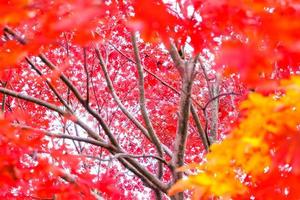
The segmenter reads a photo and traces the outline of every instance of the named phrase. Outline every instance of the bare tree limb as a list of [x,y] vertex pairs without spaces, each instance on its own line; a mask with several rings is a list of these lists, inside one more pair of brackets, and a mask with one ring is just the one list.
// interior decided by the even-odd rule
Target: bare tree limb
[[86,48],[83,48],[84,58],[84,68],[86,75],[86,101],[88,105],[90,97],[89,86],[89,82],[90,80],[89,73],[87,65],[87,59]]
[[[107,85],[112,95],[114,100],[118,105],[122,112],[134,123],[137,128],[141,130],[144,135],[151,141],[153,141],[152,140],[146,128],[129,112],[125,107],[116,93],[111,80],[108,73],[107,68],[100,53],[98,48],[96,48],[96,53],[100,63],[100,65],[104,74]],[[167,147],[168,146],[163,145],[163,148],[166,153],[170,156],[172,156],[171,150]]]
[[[110,152],[113,153],[117,151],[119,153],[123,153],[123,152],[119,146],[119,145],[112,133],[104,121],[97,112],[90,107],[83,98],[79,92],[76,88],[65,75],[61,74],[60,77],[61,79],[74,94],[78,100],[86,109],[91,115],[95,117],[100,124],[106,134],[109,138],[113,145],[113,146],[117,148],[113,151]],[[167,186],[164,184],[158,179],[150,173],[142,166],[137,162],[134,160],[130,158],[124,158],[127,162],[133,166],[139,173],[143,174],[146,178],[147,179],[159,188],[161,188],[160,187],[166,191]],[[55,70],[56,68],[45,56],[41,54],[40,57],[45,64],[51,69]]]
[[[124,159],[131,165],[140,173],[154,185],[161,191],[165,192],[166,193],[168,188],[167,184],[164,183],[148,171],[143,167],[135,160],[131,158],[118,158],[118,160],[123,159]],[[119,150],[116,149],[113,153],[115,156],[115,154],[124,153],[123,151]]]
[[[134,50],[134,54],[137,68],[138,72],[138,76],[140,104],[141,112],[146,125],[146,127],[150,136],[152,141],[156,147],[159,155],[161,157],[163,157],[163,149],[160,140],[156,134],[155,132],[148,113],[146,106],[145,94],[144,85],[144,76],[143,69],[140,58],[139,51],[137,46],[136,37],[134,33],[133,32],[131,37]],[[161,178],[163,175],[163,167],[161,163],[159,163],[158,177]]]
[[150,155],[135,155],[123,153],[119,153],[119,154],[114,155],[113,159],[116,159],[120,157],[124,157],[139,158],[153,158],[157,160],[158,160],[166,165],[166,166],[170,167],[170,164],[166,162],[166,160],[165,159],[158,156]]
[[22,93],[13,91],[9,89],[2,87],[0,87],[0,93],[4,94],[21,99],[34,103],[41,106],[45,107],[62,115],[67,115],[68,113],[56,106],[40,99],[30,96],[27,95]]
[[[98,134],[97,134],[87,126],[84,122],[80,120],[69,111],[65,111],[58,107],[52,104],[42,100],[20,93],[0,87],[0,93],[15,97],[19,99],[25,100],[47,108],[60,114],[64,116],[70,116],[69,119],[80,126],[86,131],[88,135],[96,140],[96,141],[103,142],[103,144],[108,144],[100,138]],[[71,82],[64,74],[60,74],[60,78],[75,96],[80,103],[99,123],[110,140],[111,144],[109,144],[109,150],[113,155],[117,154],[121,154],[125,153],[119,146],[119,145],[111,131],[98,113],[90,107],[89,103],[83,97],[77,89]],[[118,159],[126,168],[130,170],[136,175],[144,181],[144,183],[153,188],[157,191],[162,191],[166,193],[168,188],[168,185],[164,183],[148,171],[142,165],[132,158],[128,157],[119,157]],[[8,33],[12,36],[22,44],[25,45],[26,41],[21,37],[20,37],[14,32],[10,28],[4,31]],[[42,61],[52,70],[56,70],[56,66],[52,63],[42,54],[38,55]],[[78,136],[72,136],[73,138]],[[140,64],[140,69],[142,67]]]
[[[191,103],[190,98],[193,81],[191,75],[192,77],[192,71],[185,69],[183,76],[182,83],[182,90],[185,92],[182,92],[180,96],[179,111],[179,115],[177,125],[176,135],[174,147],[173,159],[172,161],[175,168],[179,167],[183,165],[184,163],[184,159],[183,161],[185,151],[187,135],[188,126],[189,114]],[[186,66],[187,68],[191,68],[193,64],[191,63],[187,63]],[[181,175],[176,179],[182,178]]]
[[[143,180],[147,183],[153,187],[157,188],[161,188],[162,191],[166,192],[168,187],[157,179],[140,165],[139,163],[134,160],[127,158],[122,158],[127,156],[120,156],[123,155],[127,155],[127,154],[108,143],[98,141],[93,139],[74,136],[64,134],[52,133],[48,131],[34,128],[29,126],[17,124],[11,124],[14,126],[35,131],[41,132],[47,135],[48,136],[58,138],[62,138],[79,141],[87,143],[106,148],[108,150],[114,155],[120,155],[117,159],[128,169],[134,173]],[[152,185],[154,184],[155,186]]]
[[89,136],[97,140],[102,141],[103,141],[99,136],[99,135],[89,128],[85,123],[80,120],[74,115],[70,114],[72,113],[67,112],[56,106],[47,102],[34,97],[30,96],[17,92],[1,87],[0,88],[0,93],[4,94],[21,99],[27,101],[31,102],[44,107],[48,108],[48,109],[56,112],[64,116],[70,116],[69,119],[80,126],[86,131]]
[[208,136],[205,131],[204,131],[196,111],[195,107],[191,104],[191,112],[197,128],[198,133],[201,139],[207,153],[209,150],[210,142]]
[[[60,102],[66,107],[69,112],[73,113],[72,109],[71,108],[68,104],[62,97],[49,80],[45,79],[45,81],[48,86],[53,92]],[[43,76],[42,72],[38,69],[30,58],[26,57],[25,58],[25,59],[27,62],[31,67],[34,71],[36,71],[37,74],[42,77]]]
[[50,137],[59,138],[61,138],[73,140],[87,143],[98,146],[103,147],[107,149],[110,149],[111,147],[111,145],[107,143],[102,142],[91,138],[85,138],[77,136],[75,136],[59,133],[55,133],[42,129],[35,128],[30,126],[19,124],[10,124],[13,126],[21,129],[34,131],[35,132],[40,132]]
[[[78,100],[82,105],[100,124],[106,134],[107,135],[114,146],[119,147],[119,145],[111,131],[100,115],[93,109],[90,106],[80,93],[67,77],[63,74],[61,72],[60,77],[61,79],[66,85],[73,93]],[[56,66],[51,62],[42,54],[41,53],[39,57],[41,58],[41,59],[50,69],[55,70],[56,68]]]
[[9,34],[19,42],[20,44],[25,45],[27,44],[27,41],[22,37],[21,37],[13,31],[10,27],[6,26],[7,27],[4,27],[3,31]]
[[169,53],[180,75],[183,77],[185,63],[184,62],[180,56],[178,52],[178,50],[175,45],[171,40],[170,43]]
[[[5,111],[6,98],[6,94],[3,94],[2,100],[1,111],[3,114]],[[3,82],[2,85],[3,88],[6,88],[7,82]]]
[[[109,138],[113,145],[113,146],[117,148],[113,151],[110,152],[113,153],[117,151],[119,152],[117,153],[123,153],[111,131],[106,124],[99,114],[88,105],[79,92],[76,88],[65,75],[61,74],[60,77],[61,79],[74,94],[78,100],[86,109],[91,115],[95,117],[100,124],[106,134]],[[166,192],[166,190],[167,186],[164,184],[158,179],[150,173],[142,166],[137,162],[134,160],[130,158],[124,158],[129,164],[133,166],[136,170],[137,171],[142,174],[151,182],[159,188],[163,188],[161,190]],[[55,70],[56,68],[45,56],[41,54],[40,57],[42,60],[50,69]]]
[[[217,139],[218,124],[219,114],[219,97],[212,102],[210,107],[211,113],[211,122],[210,129],[211,143],[214,143]],[[211,98],[213,98],[219,95],[220,89],[220,85],[218,77],[217,77],[215,82],[211,84]]]
[[228,92],[226,93],[222,93],[212,98],[205,104],[204,109],[205,110],[206,110],[210,103],[211,103],[217,99],[218,99],[225,96],[232,95],[242,95],[240,93],[232,92]]
[[[160,83],[168,88],[177,94],[180,95],[180,92],[184,92],[182,91],[183,90],[179,91],[175,88],[169,84],[157,75],[152,72],[144,66],[143,67],[144,71],[146,72],[160,82]],[[109,43],[113,48],[125,58],[129,61],[135,64],[136,64],[136,61],[135,61],[126,55],[116,47],[113,44]],[[203,105],[202,107],[199,102],[198,102],[192,97],[190,97],[193,101],[199,108],[203,109]]]

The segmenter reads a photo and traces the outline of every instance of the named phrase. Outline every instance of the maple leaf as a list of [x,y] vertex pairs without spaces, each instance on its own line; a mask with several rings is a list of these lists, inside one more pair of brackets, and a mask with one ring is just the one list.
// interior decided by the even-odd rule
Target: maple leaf
[[[166,42],[168,42],[168,39],[172,33],[174,27],[179,22],[175,16],[169,13],[166,5],[162,1],[158,0],[154,0],[138,1],[138,0],[133,2],[133,6],[135,10],[135,15],[131,21],[129,22],[129,26],[134,30],[140,30],[142,34],[143,38],[149,41],[153,41],[157,36],[157,32],[160,36]],[[149,9],[143,9],[147,7]]]
[[9,41],[0,46],[0,55],[1,63],[0,68],[1,70],[9,68],[11,68],[17,63],[21,61],[27,54],[27,53],[28,52],[24,51],[24,48],[13,41]]
[[272,54],[261,51],[258,51],[256,46],[260,44],[243,44],[242,42],[234,41],[230,41],[223,43],[219,53],[218,54],[216,60],[216,64],[217,68],[222,69],[222,65],[226,66],[224,74],[229,75],[233,73],[239,73],[241,77],[241,80],[246,82],[249,86],[253,86],[257,85],[257,81],[262,80],[269,75],[270,75],[273,70],[273,67],[271,61],[274,61],[274,56],[272,59]]

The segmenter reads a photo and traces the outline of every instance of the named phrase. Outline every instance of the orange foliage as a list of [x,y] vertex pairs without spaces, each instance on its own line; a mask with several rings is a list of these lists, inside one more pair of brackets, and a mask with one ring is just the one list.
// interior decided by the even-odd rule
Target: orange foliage
[[[234,197],[238,195],[246,194],[249,184],[252,185],[265,177],[270,176],[277,168],[281,164],[287,164],[292,167],[292,176],[299,176],[300,162],[299,156],[300,148],[299,136],[300,108],[300,77],[293,77],[289,80],[285,80],[281,82],[281,86],[284,91],[284,95],[278,96],[274,95],[264,96],[258,93],[250,93],[248,99],[241,104],[241,107],[243,116],[241,121],[226,139],[220,143],[212,145],[204,163],[197,165],[193,165],[189,167],[185,167],[185,171],[188,169],[196,169],[197,173],[179,181],[169,190],[169,194],[172,195],[187,189],[194,191],[194,199],[204,198],[205,199],[211,196]],[[282,179],[277,176],[276,179]],[[247,182],[245,176],[249,179]],[[259,189],[264,191],[264,188]]]

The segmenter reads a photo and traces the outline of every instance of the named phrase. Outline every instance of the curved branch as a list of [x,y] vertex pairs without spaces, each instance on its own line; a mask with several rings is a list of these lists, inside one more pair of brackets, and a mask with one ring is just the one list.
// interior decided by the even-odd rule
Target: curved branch
[[225,96],[232,95],[241,95],[241,94],[234,92],[229,92],[227,93],[222,93],[216,96],[215,96],[208,101],[203,108],[203,110],[206,110],[209,104],[216,100],[217,99],[218,99]]

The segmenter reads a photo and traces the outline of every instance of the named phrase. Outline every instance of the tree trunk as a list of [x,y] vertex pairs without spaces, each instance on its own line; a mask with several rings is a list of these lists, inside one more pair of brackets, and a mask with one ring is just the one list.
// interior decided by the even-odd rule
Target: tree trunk
[[[183,166],[186,146],[187,137],[188,133],[188,129],[191,101],[191,92],[193,83],[194,73],[194,63],[190,62],[187,63],[185,63],[185,65],[183,69],[182,80],[182,85],[180,98],[179,111],[179,112],[176,135],[174,148],[174,152],[172,160],[172,163],[175,169],[179,168],[179,167]],[[179,180],[183,177],[183,173],[181,172],[176,172],[174,169],[173,176],[173,183],[174,183]],[[180,193],[172,198],[179,200],[183,199],[183,193]]]

